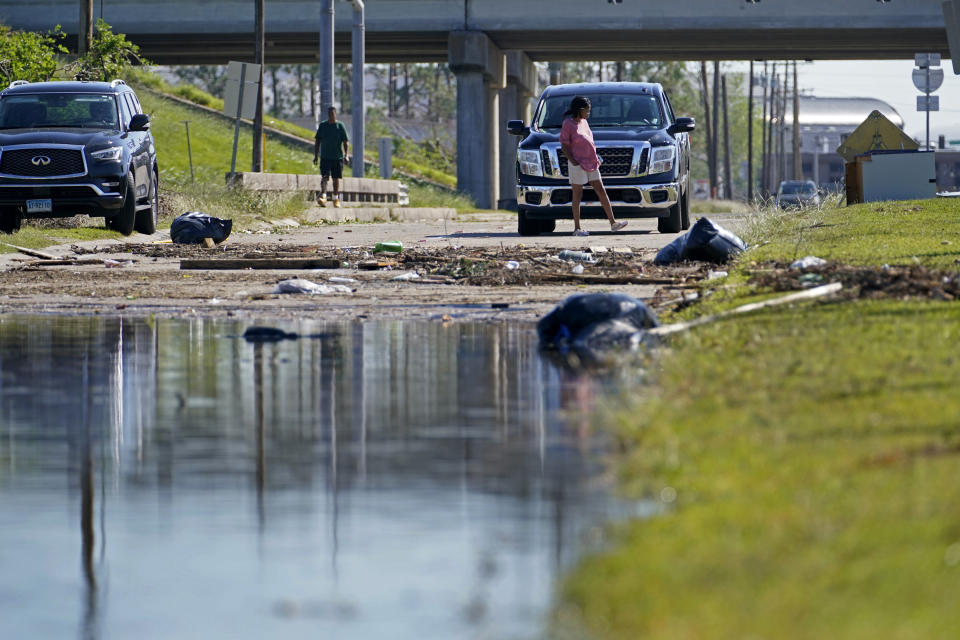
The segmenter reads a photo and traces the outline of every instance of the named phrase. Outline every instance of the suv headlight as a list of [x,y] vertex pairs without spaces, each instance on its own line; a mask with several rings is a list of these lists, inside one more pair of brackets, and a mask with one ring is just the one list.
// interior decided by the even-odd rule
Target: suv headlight
[[653,148],[651,158],[649,173],[654,174],[670,172],[673,168],[676,155],[675,146],[669,145],[667,146]]
[[541,158],[539,150],[520,150],[518,153],[518,160],[521,173],[533,176],[543,176],[543,171],[541,162]]
[[90,155],[94,160],[103,161],[119,161],[122,156],[122,147],[116,146],[118,147],[112,147],[105,149],[91,152]]

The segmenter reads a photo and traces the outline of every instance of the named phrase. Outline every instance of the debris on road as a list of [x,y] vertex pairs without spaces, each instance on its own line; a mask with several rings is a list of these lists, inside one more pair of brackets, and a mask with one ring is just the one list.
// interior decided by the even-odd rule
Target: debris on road
[[807,256],[797,260],[790,264],[790,268],[796,270],[806,270],[815,267],[821,267],[827,264],[827,260],[814,256]]
[[351,293],[352,291],[349,287],[339,284],[328,285],[320,284],[304,279],[297,278],[280,281],[273,293],[281,294],[290,293],[321,294],[344,293]]
[[705,217],[699,219],[687,233],[678,237],[658,252],[654,260],[655,265],[665,265],[685,261],[703,261],[717,263],[723,263],[748,248],[745,242],[733,233]]
[[660,325],[653,312],[640,300],[623,294],[609,293],[577,294],[564,299],[557,307],[538,322],[537,328],[541,346],[558,350],[562,352],[571,349],[589,354],[595,350],[615,347],[632,346],[639,344],[644,332]]
[[205,239],[210,239],[216,244],[220,244],[225,241],[230,234],[232,227],[232,220],[226,220],[207,215],[201,212],[188,212],[175,218],[172,222],[170,228],[170,235],[174,244],[203,244]]

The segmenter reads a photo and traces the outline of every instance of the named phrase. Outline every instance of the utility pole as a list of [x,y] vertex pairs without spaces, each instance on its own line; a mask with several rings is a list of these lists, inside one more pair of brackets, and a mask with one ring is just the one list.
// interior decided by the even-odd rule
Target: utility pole
[[263,89],[265,50],[265,23],[264,0],[255,0],[255,63],[259,65],[259,79],[257,93],[256,109],[253,126],[252,155],[252,172],[261,172],[263,168]]
[[707,77],[706,62],[701,60],[701,90],[704,109],[705,131],[705,137],[707,149],[708,177],[709,175],[711,198],[716,186],[715,183],[714,154],[712,149],[713,141],[711,126],[711,118],[709,92],[709,86]]
[[[787,175],[785,137],[786,130],[785,126],[786,118],[787,92],[787,83],[789,71],[787,63],[785,61],[784,66],[783,82],[781,84],[780,96],[778,137],[779,143],[779,181],[784,181]],[[779,190],[779,182],[776,185]]]
[[761,141],[761,161],[760,184],[760,195],[765,198],[767,191],[767,182],[768,160],[767,155],[768,133],[768,88],[770,81],[770,77],[768,73],[768,64],[766,60],[764,61],[763,82],[763,103]]
[[320,110],[318,114],[318,120],[322,122],[327,119],[327,109],[334,104],[334,0],[323,0],[321,8],[320,55]]
[[793,179],[798,180],[803,179],[800,130],[799,121],[799,102],[797,61],[793,60],[793,110],[792,145],[793,167]]
[[751,59],[750,64],[748,102],[748,159],[747,182],[747,202],[752,204],[753,198],[753,132],[754,124],[753,119],[754,97],[754,63]]
[[92,47],[93,33],[93,0],[80,0],[80,12],[78,36],[78,54],[82,56],[90,52]]
[[724,141],[724,197],[729,200],[733,199],[732,162],[732,155],[730,145],[729,124],[727,90],[726,75],[724,74],[721,80],[722,85],[723,115]]
[[712,186],[713,192],[710,197],[716,198],[719,185],[718,167],[719,163],[719,106],[720,84],[720,64],[718,59],[714,63],[713,102],[712,147],[713,159],[713,167]]

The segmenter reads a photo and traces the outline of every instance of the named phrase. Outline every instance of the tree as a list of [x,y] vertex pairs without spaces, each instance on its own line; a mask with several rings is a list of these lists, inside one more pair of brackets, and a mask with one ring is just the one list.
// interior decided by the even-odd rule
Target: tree
[[0,73],[4,76],[6,85],[15,80],[25,80],[29,82],[47,81],[53,78],[58,70],[58,56],[67,53],[66,47],[62,44],[65,36],[58,24],[54,30],[44,33],[15,31],[4,25],[0,25]]
[[70,67],[76,80],[109,81],[119,77],[133,64],[150,64],[139,55],[139,47],[128,40],[124,34],[114,34],[110,26],[103,19],[98,19],[95,24],[93,41],[90,51],[76,60]]

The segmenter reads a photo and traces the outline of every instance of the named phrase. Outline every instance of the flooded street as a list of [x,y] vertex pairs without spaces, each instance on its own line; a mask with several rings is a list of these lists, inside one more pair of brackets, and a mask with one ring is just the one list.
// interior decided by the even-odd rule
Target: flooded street
[[265,637],[545,639],[556,578],[590,546],[603,522],[645,509],[613,501],[602,480],[602,443],[587,438],[585,414],[617,386],[567,373],[538,354],[536,332],[531,326],[399,321],[286,323],[279,328],[300,334],[301,339],[252,344],[238,337],[250,324],[238,321],[40,316],[6,316],[0,319],[0,494],[0,638],[261,638]]

